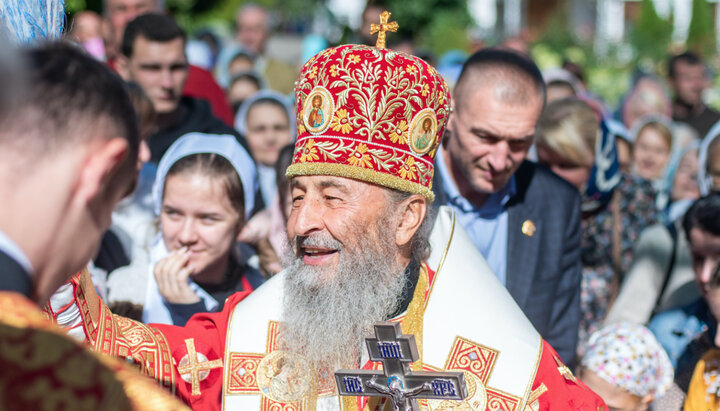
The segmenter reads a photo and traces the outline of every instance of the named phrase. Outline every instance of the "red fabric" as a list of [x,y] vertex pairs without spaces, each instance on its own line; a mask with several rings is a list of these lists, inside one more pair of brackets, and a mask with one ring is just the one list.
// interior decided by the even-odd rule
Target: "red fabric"
[[538,399],[540,405],[539,410],[554,410],[592,411],[609,410],[602,399],[579,380],[566,378],[559,371],[558,361],[559,357],[551,346],[543,339],[543,351],[536,377],[532,387],[533,391],[539,388],[542,383],[546,386],[547,391],[540,395]]
[[[187,355],[185,339],[194,338],[196,350],[206,355],[209,362],[220,358],[224,363],[225,344],[229,323],[229,319],[236,305],[251,293],[243,291],[233,294],[226,302],[222,311],[215,313],[200,313],[193,316],[184,327],[156,324],[151,324],[164,334],[172,351],[173,362],[179,364],[183,356]],[[194,410],[220,410],[222,405],[223,368],[215,368],[210,370],[209,377],[200,382],[201,396],[192,396],[192,387],[190,383],[184,381],[179,374],[176,367],[173,367],[175,373],[176,389],[176,394],[184,400]]]
[[[224,92],[214,79],[210,72],[194,65],[189,65],[188,77],[182,94],[185,96],[203,99],[209,102],[212,108],[213,114],[230,127],[234,127],[234,119],[231,107]],[[116,60],[107,60],[107,65],[114,71],[116,71]]]
[[217,83],[210,72],[194,65],[190,65],[187,81],[182,95],[203,99],[209,102],[212,107],[213,114],[229,126],[233,127],[234,120],[232,110],[225,94],[221,87]]

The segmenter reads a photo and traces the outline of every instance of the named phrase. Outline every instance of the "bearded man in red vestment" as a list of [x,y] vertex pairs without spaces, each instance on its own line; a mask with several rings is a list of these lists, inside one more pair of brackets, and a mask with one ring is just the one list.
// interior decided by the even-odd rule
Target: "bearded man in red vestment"
[[[55,295],[50,311],[61,308],[60,322],[98,351],[131,359],[196,409],[359,409],[383,409],[383,400],[336,396],[333,373],[341,368],[377,369],[379,365],[367,359],[363,339],[371,334],[375,321],[399,321],[404,334],[414,334],[420,357],[411,369],[463,371],[470,395],[463,402],[420,400],[422,409],[443,409],[454,405],[465,409],[544,410],[554,409],[593,410],[606,409],[601,399],[575,378],[549,345],[545,343],[492,273],[447,208],[441,208],[434,226],[428,209],[434,197],[432,191],[433,161],[450,112],[450,96],[446,83],[432,67],[420,59],[379,46],[346,45],[322,51],[304,65],[296,86],[298,134],[293,161],[286,174],[291,180],[292,207],[287,227],[292,250],[285,263],[287,268],[248,296],[238,293],[228,299],[222,312],[194,315],[184,327],[143,325],[111,314],[97,298],[86,275],[80,275]],[[328,109],[321,124],[309,123],[316,95],[321,96]],[[414,131],[430,118],[430,141],[419,141]],[[382,24],[377,26],[383,32],[392,25]]]

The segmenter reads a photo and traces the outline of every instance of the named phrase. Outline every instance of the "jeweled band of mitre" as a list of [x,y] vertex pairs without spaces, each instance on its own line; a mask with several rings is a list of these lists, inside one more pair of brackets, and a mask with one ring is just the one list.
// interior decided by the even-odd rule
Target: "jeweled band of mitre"
[[450,110],[449,93],[446,83],[433,67],[417,57],[387,49],[360,45],[344,45],[319,52],[304,65],[295,88],[297,115],[297,139],[293,160],[286,173],[288,177],[307,175],[329,175],[356,179],[411,193],[421,194],[432,202],[433,160],[442,136]]

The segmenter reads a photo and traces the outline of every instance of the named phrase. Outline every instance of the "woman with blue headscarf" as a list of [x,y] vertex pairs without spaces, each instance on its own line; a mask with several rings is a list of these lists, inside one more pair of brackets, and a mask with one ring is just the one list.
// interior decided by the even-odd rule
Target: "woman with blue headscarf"
[[615,135],[604,120],[599,120],[595,111],[585,102],[576,98],[567,98],[552,102],[546,108],[538,124],[536,141],[539,160],[576,187],[581,192],[583,217],[582,223],[583,231],[581,256],[583,264],[583,277],[581,283],[581,317],[578,351],[581,356],[588,336],[599,327],[616,293],[623,274],[632,260],[633,245],[641,230],[656,221],[658,217],[654,202],[655,194],[650,184],[620,172],[615,143]]

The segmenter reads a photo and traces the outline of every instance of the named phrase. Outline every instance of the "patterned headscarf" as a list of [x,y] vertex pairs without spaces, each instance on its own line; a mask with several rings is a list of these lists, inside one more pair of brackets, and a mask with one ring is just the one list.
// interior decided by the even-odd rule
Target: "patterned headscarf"
[[605,119],[601,119],[600,124],[600,128],[594,149],[595,158],[589,179],[582,197],[582,211],[586,213],[596,211],[610,202],[614,190],[620,182],[620,167],[617,152],[616,141],[616,135],[620,132],[618,127]]
[[590,338],[587,351],[581,362],[583,367],[595,373],[606,381],[623,390],[635,395],[643,397],[649,394],[658,397],[663,395],[672,385],[674,372],[672,365],[665,351],[648,329],[640,325],[624,322],[609,325],[593,333]]

